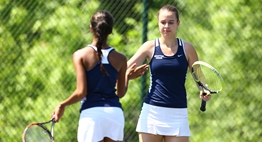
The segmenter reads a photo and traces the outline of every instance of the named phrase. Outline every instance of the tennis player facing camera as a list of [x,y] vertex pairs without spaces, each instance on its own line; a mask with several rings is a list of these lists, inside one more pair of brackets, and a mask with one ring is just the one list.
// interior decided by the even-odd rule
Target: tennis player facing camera
[[149,65],[144,65],[137,67],[135,63],[127,70],[127,61],[126,56],[118,52],[112,47],[107,44],[108,35],[112,33],[113,27],[113,18],[109,12],[101,10],[95,13],[90,20],[90,29],[93,36],[92,43],[81,49],[80,49],[73,54],[73,61],[76,74],[77,87],[70,97],[60,103],[55,109],[52,115],[56,122],[58,122],[62,116],[65,110],[65,107],[75,103],[81,101],[80,117],[79,121],[77,138],[79,142],[111,142],[122,141],[124,136],[124,117],[122,108],[119,99],[123,97],[127,91],[129,79],[133,79],[142,75],[147,69]]
[[[187,101],[185,85],[187,69],[191,69],[193,63],[199,59],[193,46],[188,42],[186,42],[181,39],[176,37],[176,32],[180,23],[178,10],[175,6],[167,5],[161,8],[158,13],[158,24],[161,37],[156,39],[145,42],[128,62],[128,67],[135,63],[140,66],[147,58],[149,63],[150,71],[150,84],[149,89],[144,101],[137,125],[136,131],[139,133],[139,142],[188,142],[190,134],[188,119]],[[210,99],[210,95],[204,96],[200,90],[200,98],[206,101]]]

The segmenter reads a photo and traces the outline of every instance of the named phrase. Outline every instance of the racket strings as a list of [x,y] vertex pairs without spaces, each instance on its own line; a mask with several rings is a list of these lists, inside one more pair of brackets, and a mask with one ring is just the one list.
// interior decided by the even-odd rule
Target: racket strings
[[31,126],[26,130],[25,137],[26,142],[51,142],[51,138],[49,133],[48,132],[48,131],[41,127],[37,125],[32,125],[34,126]]
[[205,66],[200,66],[200,65],[194,68],[195,74],[195,75],[200,82],[208,88],[213,91],[221,91],[222,87],[222,84],[219,77],[217,73],[211,69]]

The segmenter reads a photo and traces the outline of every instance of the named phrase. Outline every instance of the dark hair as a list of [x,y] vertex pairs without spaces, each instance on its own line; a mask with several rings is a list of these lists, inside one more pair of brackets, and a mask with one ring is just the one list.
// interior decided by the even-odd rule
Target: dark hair
[[158,18],[159,16],[160,11],[165,10],[170,11],[175,13],[177,20],[178,22],[179,20],[179,13],[177,8],[171,5],[166,5],[162,7],[158,12]]
[[[96,12],[92,17],[90,21],[92,30],[94,35],[98,40],[95,46],[97,47],[97,54],[100,62],[102,59],[102,51],[101,51],[103,43],[106,42],[108,35],[112,33],[114,21],[113,18],[110,13],[104,10],[99,10],[101,11]],[[101,63],[100,66],[100,70],[105,74],[108,76],[110,76],[109,75]]]

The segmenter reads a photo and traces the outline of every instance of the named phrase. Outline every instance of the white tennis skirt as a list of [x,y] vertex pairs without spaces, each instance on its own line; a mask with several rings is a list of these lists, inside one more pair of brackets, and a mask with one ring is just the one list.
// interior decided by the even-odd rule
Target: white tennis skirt
[[94,107],[82,111],[80,115],[78,130],[78,142],[97,142],[103,140],[104,137],[107,137],[115,141],[122,141],[124,136],[124,115],[122,109],[117,107]]
[[168,108],[164,107],[154,106],[144,103],[143,104],[143,105],[136,129],[137,132],[140,132],[153,134],[157,135],[174,136],[190,136],[190,132],[188,120],[188,113],[187,108]]

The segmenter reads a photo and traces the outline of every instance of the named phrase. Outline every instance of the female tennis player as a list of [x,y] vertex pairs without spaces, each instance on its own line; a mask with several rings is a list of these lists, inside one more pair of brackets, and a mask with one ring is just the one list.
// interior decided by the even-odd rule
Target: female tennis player
[[[128,67],[135,63],[140,66],[147,58],[149,63],[151,76],[150,77],[150,84],[148,92],[144,101],[140,116],[138,121],[136,130],[139,134],[139,138],[140,142],[188,142],[190,134],[188,119],[187,102],[187,97],[185,85],[187,70],[189,67],[190,71],[193,63],[199,59],[194,48],[190,43],[176,37],[176,32],[180,23],[178,10],[175,6],[167,5],[161,8],[158,13],[158,24],[161,36],[162,37],[145,42],[128,62]],[[206,101],[210,100],[210,96],[204,96],[201,91],[200,98]]]
[[136,64],[133,64],[127,71],[127,61],[126,57],[107,44],[108,35],[112,33],[113,27],[113,18],[109,12],[101,10],[95,13],[90,20],[90,29],[93,35],[92,43],[77,51],[73,55],[73,61],[76,73],[77,87],[70,97],[60,103],[55,109],[53,113],[55,121],[58,122],[63,114],[66,106],[73,104],[81,100],[80,118],[78,126],[78,134],[77,136],[78,142],[111,142],[122,141],[124,136],[124,117],[122,108],[119,99],[125,95],[128,87],[128,80],[136,78],[142,75],[147,70],[148,66],[144,65],[136,68]]

